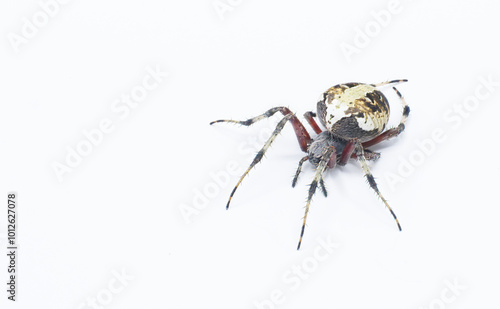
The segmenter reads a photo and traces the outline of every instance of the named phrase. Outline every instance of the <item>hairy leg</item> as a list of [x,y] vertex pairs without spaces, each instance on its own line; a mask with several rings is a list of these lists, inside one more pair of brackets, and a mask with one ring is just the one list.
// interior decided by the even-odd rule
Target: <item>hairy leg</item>
[[[295,187],[296,184],[299,176],[301,172],[303,163],[309,159],[309,156],[304,156],[299,162],[299,164],[292,182],[292,187]],[[325,197],[327,197],[327,192],[323,179],[321,178],[319,182],[321,189]]]
[[227,204],[225,209],[228,209],[232,198],[234,194],[238,187],[241,183],[244,178],[255,165],[259,162],[260,162],[265,153],[275,139],[281,131],[287,122],[292,116],[292,114],[289,114],[286,116],[279,122],[274,131],[270,137],[264,145],[262,149],[258,152],[256,156],[250,165],[241,177],[231,193]]
[[[379,152],[375,152],[369,149],[364,149],[365,159],[369,161],[375,161],[379,159],[381,155]],[[351,158],[357,159],[357,157],[355,153],[354,152],[351,156]]]
[[244,121],[228,120],[217,120],[210,123],[211,125],[216,123],[225,122],[234,123],[242,125],[249,126],[258,121],[268,118],[272,116],[277,112],[281,112],[285,116],[291,115],[289,119],[293,127],[299,143],[300,148],[303,152],[307,152],[307,148],[311,140],[310,135],[297,117],[286,107],[275,107],[270,109],[264,113],[258,116],[248,119]]
[[327,193],[326,186],[325,186],[323,178],[320,178],[319,184],[324,196],[327,197]]
[[[336,152],[334,146],[325,147],[325,148],[322,154],[321,159],[316,169],[315,175],[311,184],[310,185],[306,204],[306,208],[299,240],[297,250],[301,249],[300,248],[304,232],[310,204],[313,196],[315,193],[318,183],[322,180],[322,175],[328,166],[329,162],[332,161],[331,158],[336,158]],[[332,160],[334,162],[337,160]]]
[[399,230],[401,231],[401,227],[397,218],[395,214],[389,205],[387,201],[381,194],[375,181],[375,179],[373,175],[372,175],[365,158],[364,151],[363,147],[361,143],[357,142],[355,145],[355,149],[358,160],[359,161],[367,179],[370,186],[375,192],[378,196],[381,199],[392,215],[397,224]]
[[319,127],[314,118],[315,116],[316,118],[316,113],[309,111],[304,114],[304,116],[307,121],[316,133],[318,134],[322,132],[321,128]]
[[380,82],[382,83],[372,84],[372,86],[377,87],[379,87],[390,84],[397,83],[407,82],[409,80],[405,79],[398,79],[400,80],[395,80]]
[[294,177],[292,181],[292,187],[295,187],[296,184],[299,176],[301,172],[303,163],[309,159],[309,156],[304,156],[299,162],[299,164]]

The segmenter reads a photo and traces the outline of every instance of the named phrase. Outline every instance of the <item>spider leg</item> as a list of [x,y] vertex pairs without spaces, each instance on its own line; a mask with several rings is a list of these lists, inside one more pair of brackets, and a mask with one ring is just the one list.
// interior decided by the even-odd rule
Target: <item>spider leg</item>
[[324,182],[323,178],[320,178],[320,179],[319,183],[322,191],[325,197],[327,197],[327,192]]
[[[304,156],[299,162],[299,164],[292,182],[292,187],[294,188],[297,182],[299,175],[301,172],[302,166],[305,161],[309,159],[309,156]],[[322,191],[325,197],[327,197],[327,191],[322,177],[319,182]]]
[[297,182],[299,175],[301,172],[303,163],[309,159],[309,156],[304,156],[299,162],[299,164],[294,177],[292,181],[292,187],[294,188]]
[[[364,149],[365,159],[369,161],[375,161],[379,159],[381,155],[379,152],[375,152],[369,149]],[[350,157],[356,159],[357,157],[355,153],[353,153]]]
[[316,133],[318,134],[322,132],[321,128],[318,125],[314,119],[315,116],[316,118],[316,113],[309,111],[304,114],[304,116],[307,121]]
[[227,204],[226,209],[229,207],[232,197],[244,178],[255,165],[260,162],[265,153],[275,139],[281,131],[289,119],[290,120],[294,114],[288,114],[279,122],[272,134],[266,142],[261,150],[259,151],[250,165],[241,177],[231,193]]
[[397,224],[399,230],[401,231],[401,227],[397,218],[395,214],[389,205],[387,201],[381,194],[375,181],[374,177],[371,173],[365,158],[364,151],[362,144],[357,141],[356,141],[355,145],[355,149],[358,160],[359,161],[367,179],[370,186],[375,192],[389,210]]
[[362,143],[363,147],[369,147],[396,136],[403,132],[405,128],[405,123],[410,113],[410,109],[404,98],[398,90],[394,86],[393,88],[401,100],[403,107],[402,117],[401,118],[400,123],[397,127],[389,129],[382,133],[376,137],[368,141]]
[[248,119],[244,121],[228,120],[219,120],[213,121],[209,124],[211,125],[215,123],[226,122],[234,123],[242,125],[249,126],[258,121],[268,118],[272,116],[279,111],[285,116],[292,115],[288,118],[291,122],[298,140],[300,148],[303,152],[307,152],[307,148],[311,140],[310,135],[297,117],[286,107],[275,107],[270,109],[264,113],[258,116]]
[[[341,157],[339,163],[340,166],[344,166],[350,158],[355,158],[356,160],[357,156],[354,150],[355,150],[355,145],[357,141],[356,139],[349,140],[341,155]],[[368,149],[364,149],[364,155],[366,160],[370,160],[374,161],[380,158],[380,153],[372,151]]]
[[[310,184],[306,206],[305,214],[303,218],[303,223],[297,249],[299,251],[301,244],[305,228],[307,217],[309,211],[309,207],[313,196],[317,188],[318,182],[321,182],[323,172],[329,167],[329,162],[336,162],[336,152],[335,147],[331,146],[329,147],[325,147],[321,156],[321,159],[317,167],[312,183]],[[331,160],[332,157],[335,160]]]
[[397,83],[407,82],[409,80],[405,79],[398,79],[400,80],[395,80],[380,82],[382,83],[372,84],[372,86],[377,87],[383,86],[388,84]]
[[350,157],[357,157],[356,153],[354,153],[355,147],[358,142],[358,140],[356,139],[350,139],[344,148],[341,155],[339,163],[340,166],[345,166]]

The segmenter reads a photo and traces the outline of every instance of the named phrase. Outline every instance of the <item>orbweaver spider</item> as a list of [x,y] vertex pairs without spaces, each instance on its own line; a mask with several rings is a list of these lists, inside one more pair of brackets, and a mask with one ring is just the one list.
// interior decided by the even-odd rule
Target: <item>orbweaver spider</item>
[[[227,209],[235,192],[248,172],[261,160],[265,153],[287,122],[291,122],[298,140],[300,149],[308,154],[301,159],[292,182],[292,187],[295,187],[303,162],[308,161],[317,167],[312,183],[310,184],[300,236],[297,248],[298,251],[301,245],[311,200],[319,184],[324,195],[327,195],[322,176],[327,168],[333,168],[337,165],[344,166],[351,157],[359,161],[370,186],[376,193],[391,213],[401,232],[401,227],[395,214],[381,194],[367,164],[367,160],[375,160],[380,157],[380,153],[374,152],[367,148],[400,134],[405,129],[405,122],[409,114],[410,109],[400,92],[394,87],[392,87],[401,100],[403,107],[402,117],[398,126],[384,131],[389,119],[390,107],[387,98],[376,88],[390,84],[408,82],[404,79],[384,82],[376,84],[348,83],[335,85],[324,92],[317,105],[317,113],[309,111],[303,115],[318,136],[312,138],[297,117],[286,107],[278,107],[272,108],[263,114],[244,121],[226,120],[219,120],[209,123],[228,122],[248,126],[260,120],[271,117],[277,112],[281,112],[285,116],[277,125],[274,131],[237,183],[230,195],[226,208]],[[314,119],[317,115],[325,130],[323,132]]]

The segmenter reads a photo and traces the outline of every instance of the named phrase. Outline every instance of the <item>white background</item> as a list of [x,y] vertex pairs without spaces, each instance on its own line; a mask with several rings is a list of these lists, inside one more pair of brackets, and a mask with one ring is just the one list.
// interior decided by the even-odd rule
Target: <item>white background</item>
[[[168,1],[72,1],[51,8],[53,16],[44,21],[45,14],[38,1],[2,1],[0,8],[1,41],[0,46],[0,194],[5,195],[0,218],[0,252],[6,252],[6,194],[10,190],[18,191],[18,302],[7,301],[7,254],[0,254],[0,305],[6,308],[291,308],[498,308],[499,273],[498,143],[499,85],[494,83],[489,92],[480,80],[500,81],[498,30],[500,25],[498,1],[400,1],[389,14],[389,1]],[[224,208],[232,188],[280,117],[276,116],[248,128],[228,124],[208,125],[211,120],[226,118],[245,120],[275,106],[286,105],[302,119],[303,112],[315,109],[318,96],[332,85],[352,81],[371,83],[406,77],[410,82],[398,86],[412,109],[404,134],[373,149],[383,153],[379,161],[370,164],[380,188],[399,218],[404,231],[398,232],[392,217],[368,186],[357,161],[328,172],[325,178],[330,197],[314,196],[301,251],[296,251],[307,190],[315,169],[307,163],[295,190],[290,184],[301,154],[291,126],[287,125],[265,157],[238,190],[228,212]],[[109,119],[114,127],[59,181],[53,164],[67,164],[68,151],[87,141],[84,132],[95,130],[103,119]],[[115,103],[140,88],[149,69],[168,73],[127,116],[112,109]],[[34,17],[40,18],[36,32],[17,45],[11,42]],[[398,124],[402,106],[389,86],[384,91],[392,104],[391,125]],[[342,50],[348,44],[358,49],[348,57]],[[441,132],[442,138],[431,142],[432,135]],[[335,246],[326,250],[321,244],[334,242]],[[360,31],[370,35],[362,42]],[[426,144],[426,154],[418,144]]]

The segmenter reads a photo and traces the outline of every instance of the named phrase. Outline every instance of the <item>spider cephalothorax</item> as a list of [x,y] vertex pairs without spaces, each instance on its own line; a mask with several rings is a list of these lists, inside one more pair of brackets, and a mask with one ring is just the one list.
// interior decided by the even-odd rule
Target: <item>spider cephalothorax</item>
[[[290,121],[295,131],[301,150],[308,154],[299,161],[299,165],[292,182],[293,188],[296,184],[303,162],[308,161],[316,167],[315,175],[309,189],[300,237],[297,249],[300,248],[310,204],[319,184],[325,196],[327,195],[322,176],[327,168],[333,168],[337,165],[345,165],[350,158],[356,158],[360,163],[369,184],[392,214],[400,231],[400,225],[396,216],[378,189],[376,182],[365,160],[376,160],[381,155],[366,148],[398,135],[404,130],[404,125],[410,111],[409,107],[398,90],[394,86],[393,88],[403,103],[403,111],[399,126],[384,131],[389,119],[390,109],[387,99],[377,87],[394,83],[406,82],[408,80],[395,80],[376,84],[350,83],[340,84],[327,89],[317,104],[317,113],[307,112],[303,115],[318,136],[312,138],[297,117],[286,107],[274,107],[263,114],[245,121],[219,120],[210,123],[231,122],[248,126],[258,121],[272,116],[277,112],[281,112],[285,117],[279,122],[271,136],[264,145],[240,179],[231,193],[226,208],[228,208],[235,191],[248,173],[262,158],[269,147],[288,121]],[[314,119],[317,115],[326,131],[321,130]]]

